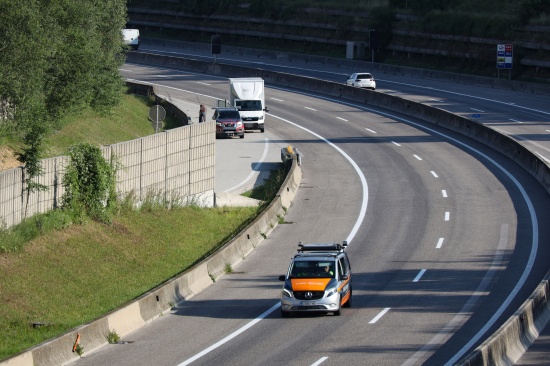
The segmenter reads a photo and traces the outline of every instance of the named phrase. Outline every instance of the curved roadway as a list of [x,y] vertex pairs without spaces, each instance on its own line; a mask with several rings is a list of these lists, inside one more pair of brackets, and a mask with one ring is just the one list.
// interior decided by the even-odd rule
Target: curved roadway
[[[223,140],[234,145],[237,156],[244,151],[264,151],[254,144],[294,145],[303,153],[303,180],[295,201],[284,221],[258,249],[230,273],[199,295],[179,305],[174,311],[127,337],[128,343],[104,347],[77,361],[74,365],[183,365],[187,364],[262,365],[312,365],[316,364],[383,365],[421,364],[436,365],[454,362],[499,327],[533,290],[548,269],[548,250],[538,244],[548,241],[548,230],[541,223],[548,222],[548,197],[537,182],[516,165],[485,147],[456,135],[411,119],[360,106],[275,88],[267,88],[270,110],[265,134],[247,134],[244,140]],[[353,307],[344,311],[342,316],[302,316],[280,319],[277,306],[281,285],[276,276],[284,273],[298,242],[340,241],[346,239],[352,242],[348,250],[353,268]],[[226,98],[227,79],[172,70],[161,70],[135,65],[125,65],[125,77],[162,85],[175,98],[214,105],[214,98]],[[458,110],[468,108],[457,94],[446,102]],[[429,98],[418,93],[402,91],[412,98]],[[379,92],[390,92],[383,81],[379,80]],[[492,102],[477,101],[487,110]]]

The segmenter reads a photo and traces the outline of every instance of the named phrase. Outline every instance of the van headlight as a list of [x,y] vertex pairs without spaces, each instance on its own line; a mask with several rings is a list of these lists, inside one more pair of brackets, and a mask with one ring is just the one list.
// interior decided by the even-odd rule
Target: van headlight
[[260,116],[259,116],[258,120],[263,120],[264,118],[264,116],[262,115]]
[[289,288],[285,285],[283,288],[282,292],[283,296],[291,298],[293,298],[293,292],[291,288]]
[[329,297],[330,297],[336,293],[337,293],[337,289],[338,290],[336,286],[335,287],[331,287],[326,289],[325,291],[327,299]]

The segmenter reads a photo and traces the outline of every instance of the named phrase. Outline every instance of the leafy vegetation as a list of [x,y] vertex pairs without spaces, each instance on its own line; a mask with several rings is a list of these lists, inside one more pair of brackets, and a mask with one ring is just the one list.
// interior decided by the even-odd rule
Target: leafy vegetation
[[40,152],[42,132],[38,133],[37,125],[47,134],[62,128],[60,123],[68,113],[88,107],[100,112],[107,112],[119,103],[122,93],[123,79],[118,70],[124,62],[124,58],[121,30],[126,24],[126,0],[102,0],[91,2],[28,0],[23,7],[19,0],[3,0],[0,16],[0,103],[3,107],[0,117],[1,132],[20,141],[30,147],[23,154],[29,158]]
[[[211,32],[195,28],[203,26],[206,18],[211,31],[222,35],[222,44],[239,47],[248,47],[285,52],[291,52],[339,58],[346,57],[346,41],[368,43],[371,29],[377,30],[379,47],[372,52],[364,52],[359,58],[369,62],[374,57],[375,62],[492,77],[500,77],[496,65],[495,49],[497,43],[514,43],[514,60],[511,78],[518,80],[546,83],[550,82],[550,68],[544,66],[549,57],[550,32],[545,28],[550,26],[550,0],[493,0],[481,2],[472,0],[447,1],[439,0],[345,0],[337,2],[326,0],[283,0],[271,1],[253,0],[244,3],[231,0],[205,3],[196,1],[167,1],[133,0],[129,9],[130,22],[142,20],[167,24],[182,25],[184,29],[155,27],[143,29],[143,38],[164,38],[209,43]],[[169,10],[166,14],[146,14],[132,11],[133,7]],[[234,29],[237,22],[240,33],[235,35]],[[183,13],[172,16],[177,11]]]
[[117,201],[116,186],[116,166],[113,161],[109,162],[105,160],[99,147],[93,145],[88,143],[83,143],[72,146],[69,150],[70,161],[63,177],[63,184],[65,191],[63,198],[63,208],[69,210],[76,217],[82,217],[87,216],[93,219],[105,222],[110,222],[112,213],[116,206]]
[[116,331],[117,330],[110,330],[108,334],[107,333],[106,338],[109,344],[115,344],[119,342],[120,341],[120,337]]
[[268,178],[264,180],[263,184],[255,187],[250,191],[244,193],[243,196],[259,200],[265,202],[271,202],[275,197],[278,191],[285,179],[287,174],[287,168],[281,164],[281,168],[270,171],[270,174]]

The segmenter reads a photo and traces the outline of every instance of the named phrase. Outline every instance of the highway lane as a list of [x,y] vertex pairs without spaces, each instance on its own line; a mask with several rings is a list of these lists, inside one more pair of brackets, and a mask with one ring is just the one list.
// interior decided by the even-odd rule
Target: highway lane
[[[550,110],[548,106],[548,95],[538,95],[465,85],[436,80],[420,79],[399,75],[384,74],[380,75],[374,74],[378,92],[390,94],[450,111],[466,117],[473,118],[482,123],[490,125],[499,131],[516,139],[548,161],[550,161]],[[334,66],[283,60],[262,59],[230,54],[217,55],[217,62],[221,62],[314,77],[320,79],[343,83],[350,73],[364,70],[345,69]],[[213,56],[205,51],[180,49],[145,43],[141,51],[164,53],[168,55],[187,57],[203,60],[214,60]]]
[[[490,149],[474,144],[475,152],[461,145],[462,138],[433,130],[424,130],[391,116],[369,112],[357,107],[299,96],[271,88],[268,93],[273,96],[266,134],[273,141],[295,144],[304,154],[304,178],[295,204],[284,219],[289,223],[277,228],[264,245],[237,267],[235,274],[226,276],[205,292],[184,303],[173,312],[132,335],[135,343],[107,347],[74,364],[180,364],[227,337],[276,304],[281,285],[275,278],[284,271],[298,241],[341,240],[350,236],[361,208],[359,175],[347,159],[321,138],[327,138],[355,162],[368,181],[369,209],[361,227],[353,236],[350,251],[354,273],[354,307],[340,317],[299,317],[282,320],[275,312],[226,343],[199,358],[194,364],[312,364],[320,359],[329,364],[400,364],[412,361],[441,364],[458,351],[496,311],[513,287],[528,259],[530,235],[527,207],[510,178],[487,159],[493,159],[508,172],[521,177],[520,185],[536,197],[542,195],[538,186],[517,167],[495,155]],[[226,82],[209,76],[196,76],[181,74],[170,85],[194,89],[189,84],[198,83],[197,91],[206,94],[202,82],[213,86],[211,92],[222,98],[226,92]],[[500,318],[505,318],[521,300],[521,293]],[[448,326],[463,322],[468,325],[457,330]],[[541,200],[535,203],[538,213],[547,201]],[[487,157],[473,158],[477,151]],[[475,308],[468,307],[468,301],[475,301]],[[455,319],[462,309],[464,318]]]

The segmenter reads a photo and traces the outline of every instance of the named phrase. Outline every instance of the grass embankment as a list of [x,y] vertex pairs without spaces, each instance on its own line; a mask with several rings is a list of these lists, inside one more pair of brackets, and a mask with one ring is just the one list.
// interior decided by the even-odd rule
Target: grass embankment
[[[260,212],[261,208],[212,208],[184,207],[168,209],[147,202],[138,211],[129,204],[121,203],[111,225],[89,220],[78,224],[72,223],[67,215],[61,210],[35,216],[10,230],[0,230],[0,328],[2,332],[0,339],[0,360],[6,358],[99,317],[137,297],[188,268],[212,252],[237,233]],[[74,143],[86,141],[104,145],[154,133],[147,119],[148,103],[146,99],[125,96],[123,103],[108,117],[100,117],[91,112],[86,112],[67,122],[63,130],[49,137],[46,144],[50,156],[62,154]],[[280,173],[271,175],[278,186],[285,175]],[[276,192],[275,188],[269,188],[270,193]],[[33,323],[42,323],[37,327],[33,327]]]
[[[120,104],[107,116],[102,116],[88,109],[80,112],[77,116],[72,116],[61,122],[63,128],[45,138],[44,145],[44,153],[46,157],[65,155],[71,145],[82,142],[87,142],[98,145],[108,145],[119,142],[126,141],[154,134],[154,130],[151,123],[148,119],[148,111],[152,103],[147,97],[125,94]],[[166,124],[176,124],[168,115]]]
[[[0,339],[0,360],[99,317],[133,299],[191,266],[213,250],[239,230],[257,212],[259,208],[202,209],[194,207],[177,208],[169,210],[160,207],[147,210],[136,211],[123,208],[110,225],[90,221],[80,225],[74,225],[42,235],[31,241],[20,252],[1,255],[0,262],[2,277],[0,284],[0,328],[2,332]],[[33,322],[43,322],[44,326],[33,328]]]

